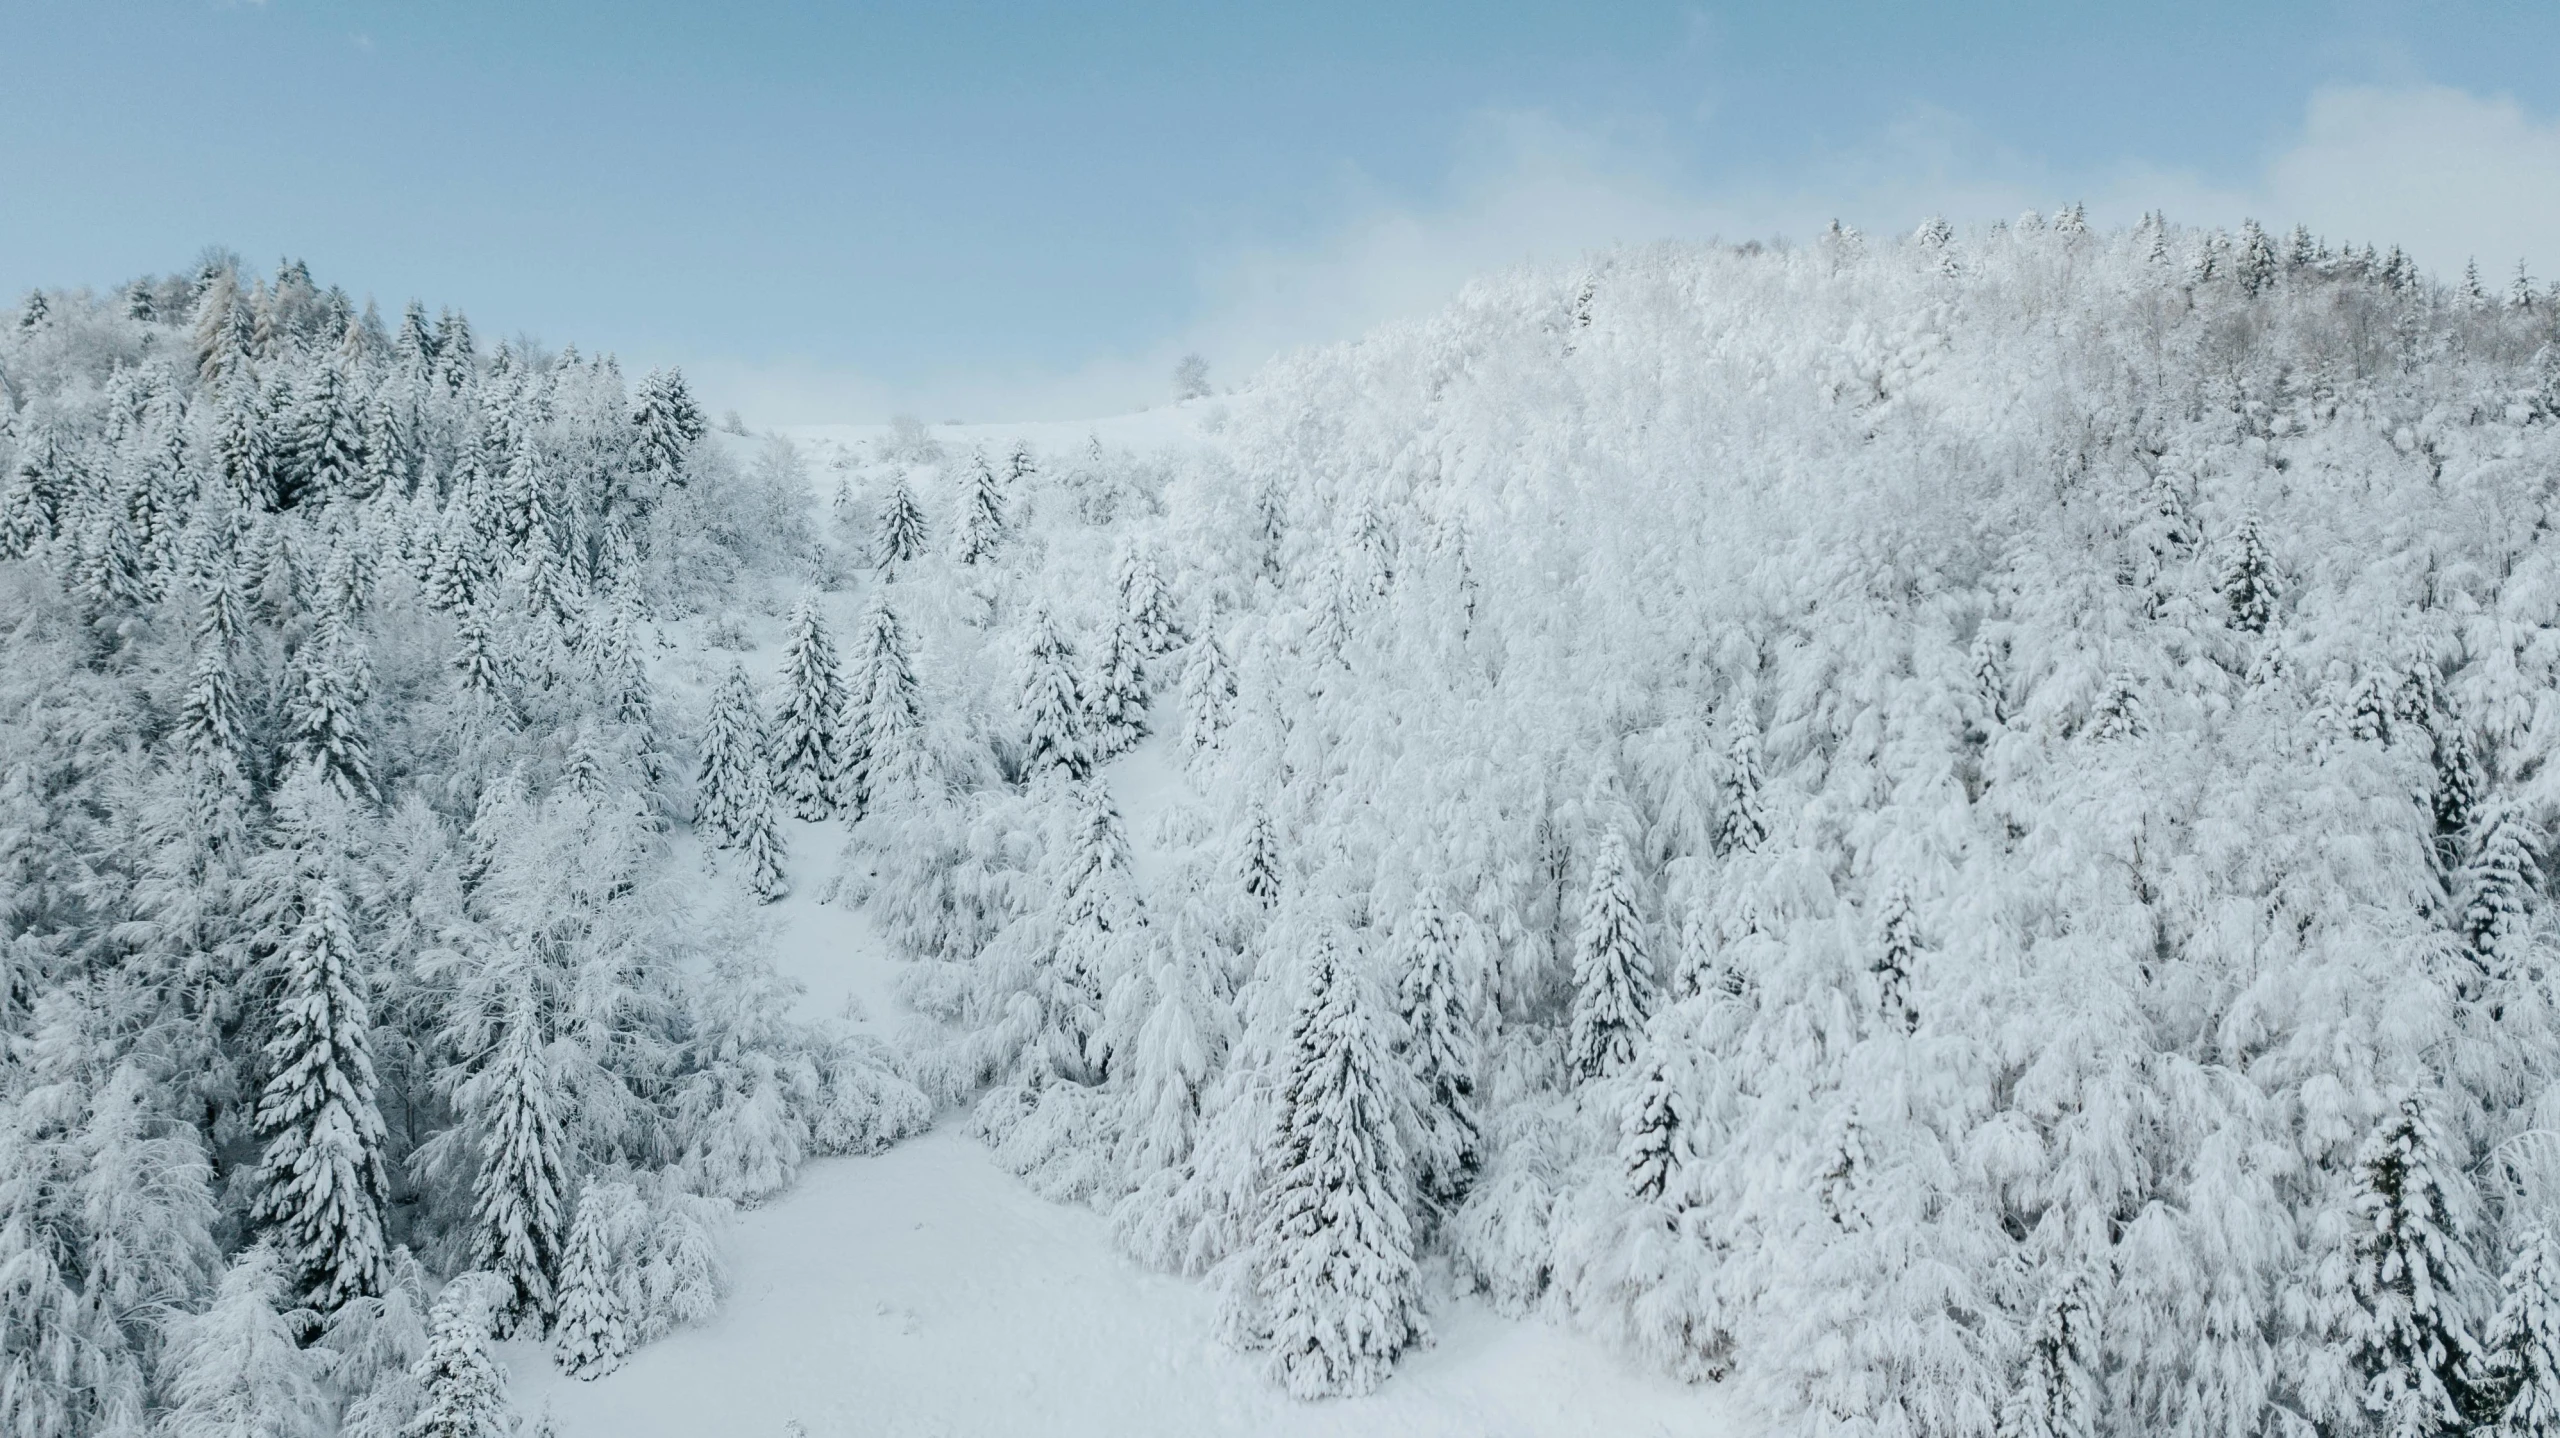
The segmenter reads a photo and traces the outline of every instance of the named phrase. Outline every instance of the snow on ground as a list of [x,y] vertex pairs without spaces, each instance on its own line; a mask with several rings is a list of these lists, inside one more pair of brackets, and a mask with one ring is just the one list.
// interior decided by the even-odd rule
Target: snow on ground
[[[781,1200],[741,1217],[729,1241],[735,1288],[719,1316],[641,1350],[617,1373],[588,1384],[562,1377],[537,1344],[501,1344],[521,1413],[549,1412],[560,1437],[937,1438],[1029,1432],[1118,1438],[1376,1434],[1405,1438],[1720,1437],[1757,1428],[1731,1396],[1643,1371],[1594,1341],[1539,1322],[1506,1320],[1474,1300],[1443,1297],[1433,1305],[1434,1345],[1408,1355],[1377,1395],[1309,1404],[1286,1398],[1252,1359],[1212,1338],[1215,1296],[1205,1284],[1149,1272],[1114,1251],[1102,1215],[1043,1200],[1006,1172],[946,1114],[939,1129],[876,1156],[815,1161]],[[893,986],[898,962],[863,912],[818,901],[836,870],[842,826],[786,820],[790,896],[770,908],[779,970],[806,986],[804,1014],[852,1017],[886,1037],[909,1027]],[[1052,453],[1098,432],[1106,444],[1148,450],[1210,438],[1216,400],[1113,419],[1060,425],[933,426],[937,439],[1000,450],[1018,437]],[[1127,825],[1138,879],[1158,879],[1158,826],[1188,785],[1161,737],[1117,761],[1106,773]],[[808,426],[788,433],[821,449],[867,447],[887,426]],[[861,596],[827,595],[828,622],[845,637]],[[779,660],[770,641],[737,656],[761,679]],[[734,882],[735,857],[720,856],[706,882]]]

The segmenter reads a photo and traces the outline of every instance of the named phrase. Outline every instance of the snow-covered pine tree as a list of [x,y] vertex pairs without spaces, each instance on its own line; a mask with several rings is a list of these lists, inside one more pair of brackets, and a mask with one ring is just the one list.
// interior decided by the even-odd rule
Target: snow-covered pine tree
[[1714,841],[1719,855],[1754,852],[1767,840],[1768,824],[1762,807],[1758,736],[1747,720],[1736,720],[1727,748],[1726,760],[1719,784],[1720,798]]
[[487,1274],[465,1273],[448,1284],[432,1309],[428,1347],[411,1375],[426,1401],[403,1432],[403,1438],[516,1438],[518,1422],[507,1400],[504,1374],[489,1354],[491,1288],[503,1285]]
[[1912,894],[1907,886],[1897,883],[1889,890],[1885,904],[1880,945],[1874,967],[1878,988],[1879,1011],[1887,1025],[1906,1034],[1915,1031],[1918,1020],[1912,990],[1919,950]]
[[1052,937],[1037,980],[1041,1012],[1041,1041],[1050,1074],[1078,1083],[1098,1083],[1110,1074],[1112,1037],[1104,1020],[1116,986],[1138,962],[1144,916],[1130,872],[1128,844],[1120,815],[1104,783],[1088,778],[1073,782],[1066,793],[1067,829],[1053,862]]
[[2462,873],[2458,891],[2462,932],[2484,990],[2492,990],[2525,975],[2533,908],[2539,894],[2541,837],[2511,802],[2493,800],[2478,807],[2473,819],[2472,854]]
[[1660,1203],[1677,1194],[1680,1171],[1689,1156],[1687,1101],[1681,1087],[1683,1064],[1674,1044],[1657,1040],[1649,1032],[1633,1072],[1634,1082],[1620,1116],[1618,1159],[1628,1195],[1641,1203]]
[[282,1263],[266,1245],[247,1247],[229,1268],[211,1305],[201,1314],[174,1317],[162,1376],[170,1402],[153,1432],[177,1438],[320,1438],[336,1430],[329,1398],[320,1381],[325,1354],[302,1348],[278,1306],[283,1294]]
[[1199,1130],[1202,1107],[1227,1047],[1212,975],[1205,971],[1216,959],[1204,946],[1159,934],[1145,987],[1148,1003],[1120,1065],[1130,1090],[1124,1156],[1133,1178],[1177,1167],[1191,1157]]
[[1445,1215],[1463,1199],[1483,1165],[1483,1143],[1477,1114],[1476,1083],[1481,1056],[1480,981],[1461,915],[1452,913],[1436,886],[1426,886],[1416,897],[1396,935],[1387,968],[1397,984],[1401,1056],[1415,1083],[1408,1149],[1413,1162],[1416,1194],[1431,1208]]
[[784,799],[801,820],[823,820],[833,813],[843,782],[843,747],[846,704],[845,682],[834,645],[813,598],[804,598],[794,606],[788,622],[781,675],[782,699],[772,727],[772,774]]
[[253,1212],[275,1244],[299,1299],[324,1312],[380,1290],[386,1258],[384,1219],[389,1190],[382,1157],[386,1139],[371,1055],[370,1019],[355,944],[338,881],[324,873],[311,873],[299,883],[299,917],[283,949],[284,982],[274,1030],[266,1046],[270,1074],[254,1114],[264,1148],[257,1174],[259,1193]]
[[2105,1432],[2102,1379],[2105,1359],[2099,1332],[2101,1312],[2085,1270],[2073,1265],[2040,1304],[2025,1334],[2025,1371],[2019,1375],[2002,1432],[2021,1438],[2097,1438]]
[[539,1336],[554,1309],[554,1279],[560,1255],[567,1154],[559,1084],[531,974],[534,957],[517,953],[508,961],[522,969],[509,986],[492,1053],[456,1093],[457,1102],[476,1129],[479,1166],[474,1188],[472,1252],[475,1265],[494,1279],[489,1310],[491,1322],[501,1334],[525,1327]]
[[361,644],[340,625],[330,621],[305,642],[294,658],[295,692],[290,703],[287,754],[290,763],[315,769],[339,792],[354,800],[370,800],[374,790],[371,748],[360,713],[371,686]]
[[1634,877],[1624,837],[1613,829],[1605,835],[1594,861],[1574,963],[1574,995],[1567,1045],[1567,1061],[1582,1075],[1595,1076],[1621,1069],[1634,1059],[1645,1022],[1657,1003],[1658,991],[1634,889]]
[[1283,867],[1276,827],[1268,805],[1256,802],[1251,808],[1241,832],[1236,861],[1237,882],[1248,899],[1267,913],[1277,908],[1282,895]]
[[742,803],[738,843],[747,867],[750,890],[760,902],[772,902],[787,893],[786,846],[779,824],[777,797],[765,776],[760,772],[753,775],[748,795]]
[[840,801],[855,819],[867,814],[885,794],[902,791],[920,795],[930,778],[930,761],[926,749],[919,687],[908,656],[903,630],[884,595],[864,615],[849,703]]
[[1253,1315],[1233,1326],[1269,1349],[1273,1375],[1293,1394],[1304,1397],[1370,1392],[1386,1377],[1398,1355],[1426,1337],[1408,1202],[1410,1177],[1396,1122],[1400,1086],[1362,979],[1329,929],[1318,931],[1306,960],[1304,987],[1285,1043],[1272,1158],[1273,1180],[1252,1235]]
[[2530,1223],[2517,1241],[2515,1254],[2501,1278],[2499,1304],[2484,1333],[2479,1374],[2475,1386],[2475,1432],[2501,1438],[2560,1438],[2560,1247],[2547,1223]]
[[1231,720],[1239,688],[1231,665],[1215,633],[1204,633],[1192,643],[1190,656],[1179,681],[1183,715],[1182,743],[1187,754],[1196,757],[1215,750]]
[[1092,755],[1086,735],[1089,724],[1083,687],[1078,676],[1075,652],[1058,629],[1047,607],[1038,607],[1030,615],[1021,671],[1025,778],[1035,781],[1051,775],[1079,781],[1091,771]]
[[764,773],[766,747],[762,712],[744,668],[734,663],[715,693],[701,750],[701,764],[697,782],[696,815],[698,825],[718,846],[733,847],[745,842],[753,803],[770,788]]
[[633,478],[647,482],[646,494],[686,483],[687,463],[693,449],[709,428],[679,370],[653,370],[642,379],[635,393],[636,407],[632,421],[634,434],[629,464]]
[[632,1348],[622,1295],[622,1274],[618,1272],[613,1229],[626,1188],[590,1179],[582,1188],[563,1263],[558,1310],[551,1339],[560,1370],[583,1381],[601,1377],[617,1369]]
[[925,551],[928,540],[924,514],[910,485],[902,477],[893,487],[879,518],[874,542],[876,565],[888,570],[917,558]]
[[2360,1153],[2350,1288],[2358,1304],[2348,1332],[2352,1356],[2364,1384],[2364,1403],[2382,1431],[2401,1438],[2460,1433],[2465,1425],[2466,1368],[2475,1360],[2462,1309],[2475,1285],[2467,1239],[2468,1178],[2453,1165],[2423,1099],[2413,1093],[2398,1103]]
[[955,558],[963,565],[976,565],[992,557],[1005,540],[1006,524],[1002,495],[996,474],[982,452],[973,455],[961,501],[958,545]]
[[1136,640],[1141,660],[1153,661],[1181,648],[1184,638],[1173,611],[1172,596],[1164,580],[1154,552],[1146,547],[1124,548],[1117,566],[1118,612]]
[[2263,541],[2256,515],[2246,515],[2234,537],[2220,585],[2232,628],[2249,633],[2263,633],[2273,620],[2277,592],[2273,570],[2273,560]]
[[456,609],[452,668],[461,692],[470,702],[490,709],[504,704],[506,670],[495,631],[481,605],[467,602]]
[[1094,762],[1107,762],[1129,751],[1147,736],[1148,683],[1143,640],[1126,618],[1112,626],[1091,694],[1090,731]]

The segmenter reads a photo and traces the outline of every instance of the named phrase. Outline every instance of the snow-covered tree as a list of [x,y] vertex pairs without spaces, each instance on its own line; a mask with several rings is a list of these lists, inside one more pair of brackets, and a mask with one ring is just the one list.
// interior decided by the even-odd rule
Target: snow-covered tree
[[170,1402],[155,1432],[186,1438],[319,1438],[337,1427],[321,1380],[323,1354],[302,1348],[278,1305],[283,1299],[282,1262],[263,1244],[246,1248],[232,1264],[210,1306],[203,1313],[174,1318],[164,1373]]
[[1724,771],[1720,780],[1720,799],[1714,841],[1718,854],[1750,853],[1757,850],[1768,838],[1768,825],[1762,805],[1758,736],[1746,721],[1735,725],[1727,747]]
[[1396,983],[1401,1055],[1416,1084],[1407,1149],[1413,1160],[1416,1194],[1444,1213],[1462,1199],[1483,1165],[1483,1145],[1475,1095],[1481,1055],[1480,978],[1463,917],[1452,913],[1436,886],[1418,893],[1389,951],[1388,968]]
[[2261,535],[2256,516],[2246,516],[2232,541],[2220,585],[2232,627],[2251,634],[2264,632],[2273,620],[2276,591],[2272,558]]
[[1574,961],[1574,995],[1567,1046],[1568,1062],[1584,1076],[1615,1072],[1633,1061],[1645,1022],[1658,1001],[1658,989],[1636,899],[1631,863],[1623,836],[1613,830],[1604,836],[1593,865]]
[[733,665],[714,694],[707,728],[701,746],[701,763],[696,786],[696,822],[716,844],[734,847],[745,842],[749,820],[770,789],[765,770],[767,747],[763,714],[742,665]]
[[1215,634],[1203,634],[1192,643],[1190,656],[1182,671],[1180,687],[1183,721],[1181,740],[1186,751],[1195,756],[1214,750],[1232,719],[1238,688],[1232,667]]
[[518,1420],[507,1400],[504,1373],[489,1354],[491,1289],[501,1281],[473,1272],[454,1279],[437,1301],[431,1316],[428,1348],[411,1374],[425,1401],[403,1432],[403,1438],[515,1438]]
[[1025,773],[1034,778],[1054,773],[1071,780],[1082,779],[1091,769],[1093,758],[1087,735],[1090,724],[1083,686],[1078,675],[1075,653],[1044,607],[1031,614],[1021,666],[1021,682]]
[[879,517],[874,543],[876,564],[886,570],[910,561],[924,553],[928,540],[924,514],[911,487],[902,478],[893,487]]
[[267,1053],[270,1076],[256,1106],[256,1122],[264,1143],[255,1216],[265,1226],[298,1293],[324,1312],[380,1289],[386,1255],[384,1219],[389,1189],[383,1162],[386,1130],[378,1105],[371,1046],[369,1006],[361,988],[361,965],[339,884],[325,874],[314,874],[301,883],[299,918],[283,948],[284,984]]
[[870,812],[876,800],[892,793],[918,798],[928,792],[931,764],[925,741],[919,685],[908,654],[903,628],[885,600],[876,601],[864,616],[848,703],[841,802],[856,818]]
[[[493,1051],[457,1092],[457,1102],[476,1128],[479,1169],[474,1189],[472,1251],[475,1264],[494,1281],[488,1316],[502,1333],[526,1326],[539,1335],[551,1318],[562,1239],[567,1163],[560,1083],[530,974],[520,975],[507,995]],[[520,969],[531,960],[518,958],[514,966]]]
[[2501,1279],[2499,1303],[2484,1332],[2479,1373],[2474,1386],[2476,1431],[2495,1434],[2500,1438],[2549,1438],[2560,1433],[2560,1245],[2545,1224],[2528,1225],[2517,1241],[2515,1254]]
[[1272,1373],[1289,1392],[1302,1397],[1370,1392],[1385,1378],[1398,1355],[1426,1337],[1408,1201],[1410,1177],[1396,1122],[1400,1086],[1365,984],[1331,932],[1318,932],[1305,959],[1303,990],[1283,1049],[1276,1131],[1271,1135],[1273,1180],[1254,1228],[1250,1255],[1255,1312],[1236,1326],[1269,1351]]
[[631,1340],[622,1298],[613,1230],[621,1211],[616,1186],[590,1180],[582,1190],[563,1261],[559,1308],[551,1335],[559,1367],[573,1377],[588,1381],[616,1370],[630,1351]]
[[2397,1435],[2455,1433],[2465,1426],[2466,1369],[2475,1353],[2464,1311],[2475,1286],[2468,1246],[2468,1178],[2452,1165],[2431,1113],[2414,1094],[2397,1103],[2359,1155],[2355,1207],[2357,1221],[2350,1286],[2358,1305],[2349,1327],[2352,1355],[2364,1382],[2363,1405],[2383,1431]]
[[959,563],[973,566],[992,558],[1006,537],[1005,508],[997,476],[982,452],[973,456],[961,499],[956,556]]
[[843,780],[842,746],[846,704],[845,685],[834,644],[812,599],[803,599],[794,607],[788,623],[781,677],[782,695],[771,733],[773,752],[771,771],[786,803],[803,820],[823,820],[833,812]]
[[1129,751],[1147,736],[1148,682],[1143,638],[1127,620],[1111,628],[1091,693],[1090,732],[1094,760],[1107,761]]
[[1912,897],[1908,888],[1898,884],[1889,891],[1885,903],[1880,944],[1874,964],[1880,1013],[1887,1024],[1907,1034],[1915,1030],[1918,1022],[1912,989],[1919,951]]

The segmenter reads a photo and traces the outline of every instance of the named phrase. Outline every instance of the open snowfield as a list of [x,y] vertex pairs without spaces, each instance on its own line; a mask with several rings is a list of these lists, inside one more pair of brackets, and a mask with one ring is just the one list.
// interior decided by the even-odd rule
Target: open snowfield
[[[1285,1397],[1251,1357],[1228,1351],[1211,1336],[1215,1299],[1205,1284],[1148,1272],[1113,1251],[1102,1215],[1046,1201],[1003,1172],[949,1113],[935,1131],[877,1156],[815,1161],[786,1197],[741,1219],[730,1237],[735,1289],[717,1318],[639,1350],[622,1370],[589,1384],[562,1377],[539,1345],[502,1345],[518,1409],[530,1418],[548,1409],[562,1438],[809,1434],[811,1438],[936,1438],[1028,1432],[1124,1438],[1360,1434],[1501,1438],[1566,1435],[1684,1438],[1748,1431],[1729,1396],[1644,1372],[1596,1343],[1541,1322],[1506,1320],[1476,1301],[1442,1296],[1433,1309],[1436,1344],[1408,1357],[1377,1395],[1309,1404]],[[842,1014],[848,997],[882,1031],[896,1033],[894,966],[861,914],[814,900],[836,857],[837,825],[791,824],[793,895],[773,906],[781,967],[807,985],[809,1010]],[[1150,795],[1177,781],[1151,744],[1114,767],[1115,790],[1132,795],[1133,836],[1144,836]]]

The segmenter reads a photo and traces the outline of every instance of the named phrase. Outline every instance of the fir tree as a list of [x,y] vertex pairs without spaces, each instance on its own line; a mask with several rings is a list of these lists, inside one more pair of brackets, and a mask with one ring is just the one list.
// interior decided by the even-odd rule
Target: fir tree
[[1568,1060],[1578,1073],[1594,1076],[1622,1068],[1634,1059],[1638,1039],[1658,996],[1637,907],[1625,839],[1613,831],[1605,837],[1594,863],[1574,965],[1574,996],[1567,1047]]
[[920,696],[899,622],[883,596],[866,612],[847,718],[841,801],[856,819],[870,813],[878,799],[903,787],[911,794],[920,795],[929,777]]
[[974,455],[961,505],[960,534],[956,559],[963,565],[974,565],[991,558],[1004,540],[1006,529],[1003,501],[996,475],[984,455]]
[[506,1399],[505,1376],[489,1355],[489,1275],[465,1274],[450,1282],[432,1310],[428,1347],[410,1375],[425,1399],[423,1405],[402,1432],[402,1438],[515,1438],[517,1423]]
[[782,795],[801,820],[822,820],[832,813],[843,782],[843,745],[846,702],[845,685],[834,645],[812,599],[802,599],[794,608],[789,619],[781,675],[782,699],[772,730],[773,756],[772,771]]
[[296,685],[289,712],[288,758],[296,765],[314,768],[339,792],[352,799],[370,799],[374,787],[371,748],[360,714],[370,688],[359,642],[332,623],[305,643],[295,659]]
[[2026,1372],[2021,1375],[2004,1430],[2021,1438],[2096,1438],[2104,1432],[2101,1385],[2104,1357],[2098,1336],[2100,1313],[2085,1272],[2073,1266],[2039,1307],[2026,1335]]
[[1133,546],[1123,551],[1116,569],[1120,616],[1133,635],[1142,660],[1155,660],[1173,652],[1183,644],[1182,631],[1173,613],[1172,600],[1153,551]]
[[2475,1393],[2480,1420],[2472,1431],[2504,1438],[2560,1438],[2560,1247],[2547,1224],[2535,1223],[2525,1229],[2500,1284],[2500,1301],[2484,1335],[2480,1378]]
[[902,478],[893,486],[888,501],[879,518],[875,541],[876,561],[880,568],[888,569],[916,558],[924,552],[928,540],[924,515],[910,486]]
[[2235,275],[2244,293],[2253,296],[2262,295],[2272,284],[2277,270],[2277,256],[2272,242],[2256,220],[2250,219],[2243,222]]
[[177,1438],[320,1438],[336,1430],[328,1398],[319,1381],[323,1354],[301,1348],[278,1305],[283,1285],[278,1257],[264,1245],[252,1245],[235,1260],[206,1312],[175,1319],[164,1371],[170,1404],[156,1431]]
[[2475,836],[2459,889],[2462,934],[2483,982],[2493,989],[2525,975],[2533,906],[2539,890],[2541,839],[2532,827],[2510,804],[2495,802],[2483,805],[2473,821]]
[[1714,838],[1715,849],[1722,855],[1755,852],[1766,840],[1769,828],[1762,808],[1758,737],[1746,723],[1735,724],[1720,782],[1720,801]]
[[1299,1397],[1367,1393],[1386,1377],[1399,1353],[1426,1337],[1407,1200],[1408,1164],[1396,1130],[1397,1088],[1364,987],[1329,933],[1318,937],[1307,964],[1305,987],[1285,1042],[1272,1153],[1273,1176],[1252,1239],[1260,1338],[1269,1347],[1274,1377]]
[[1090,772],[1092,760],[1086,737],[1087,719],[1085,694],[1077,675],[1074,651],[1059,631],[1045,606],[1032,612],[1024,658],[1022,681],[1026,776],[1034,779],[1053,773],[1078,781]]
[[496,637],[481,606],[472,602],[457,609],[452,667],[464,696],[478,703],[494,706],[502,701],[504,690],[504,671]]
[[642,379],[636,393],[637,408],[632,421],[635,433],[630,460],[632,472],[661,486],[683,485],[690,452],[707,431],[707,425],[679,371],[655,369]]
[[1918,944],[1912,898],[1908,888],[1898,884],[1888,893],[1884,911],[1881,942],[1874,968],[1877,981],[1880,1011],[1887,1024],[1906,1034],[1916,1031],[1918,1015],[1912,999],[1912,987],[1918,955]]
[[559,1309],[552,1334],[555,1354],[560,1370],[580,1380],[593,1380],[616,1370],[630,1351],[631,1343],[621,1292],[621,1280],[612,1230],[616,1205],[611,1201],[614,1187],[590,1180],[582,1189],[563,1264]]
[[2357,1232],[2349,1283],[2358,1305],[2349,1335],[2351,1351],[2364,1382],[2364,1404],[2385,1432],[2410,1437],[2460,1432],[2463,1426],[2464,1372],[2472,1354],[2461,1315],[2462,1295],[2472,1287],[2466,1238],[2464,1177],[2447,1163],[2444,1146],[2421,1100],[2412,1095],[2399,1103],[2358,1157]]
[[1246,897],[1265,912],[1276,909],[1282,894],[1283,872],[1277,834],[1268,806],[1257,803],[1253,807],[1244,826],[1237,861],[1237,880]]
[[771,902],[786,894],[785,845],[778,823],[776,798],[769,780],[760,772],[754,775],[749,795],[744,802],[738,846],[742,849],[748,872],[750,888],[760,902]]
[[1148,685],[1143,641],[1126,619],[1111,629],[1092,697],[1090,717],[1094,761],[1105,762],[1129,751],[1147,736]]
[[1678,1175],[1688,1155],[1689,1134],[1685,1099],[1681,1091],[1681,1067],[1672,1045],[1649,1040],[1643,1047],[1634,1085],[1619,1118],[1619,1162],[1629,1196],[1640,1202],[1659,1203],[1676,1195]]
[[[475,1264],[496,1279],[492,1316],[503,1332],[526,1324],[539,1335],[554,1307],[553,1277],[558,1267],[562,1235],[562,1203],[566,1180],[560,1093],[530,973],[514,982],[491,1055],[456,1096],[477,1129],[479,1168],[474,1190],[472,1250]],[[514,961],[530,966],[529,955]]]
[[2255,516],[2245,518],[2232,543],[2232,552],[2222,575],[2221,588],[2233,628],[2249,633],[2263,633],[2273,620],[2276,595],[2272,558],[2264,545]]
[[276,1244],[299,1294],[323,1312],[381,1290],[386,1252],[383,1225],[389,1190],[381,1155],[387,1138],[376,1095],[369,1013],[344,903],[335,880],[315,873],[301,883],[300,918],[283,948],[285,980],[275,1028],[266,1048],[271,1075],[256,1107],[256,1122],[265,1146],[257,1174],[260,1193],[253,1212]]
[[1450,1212],[1463,1199],[1483,1164],[1483,1148],[1475,1096],[1480,1047],[1475,978],[1465,960],[1460,917],[1451,913],[1436,887],[1426,887],[1417,897],[1398,935],[1388,971],[1396,976],[1402,1057],[1416,1085],[1409,1151],[1414,1162],[1416,1194],[1439,1212]]
[[1214,634],[1204,634],[1191,645],[1191,656],[1181,675],[1181,697],[1184,720],[1182,742],[1193,756],[1216,750],[1231,719],[1239,688],[1225,652]]
[[763,770],[765,750],[762,713],[743,667],[734,664],[714,696],[708,727],[701,748],[701,765],[697,785],[697,822],[718,846],[733,847],[745,841],[753,803],[769,786]]

